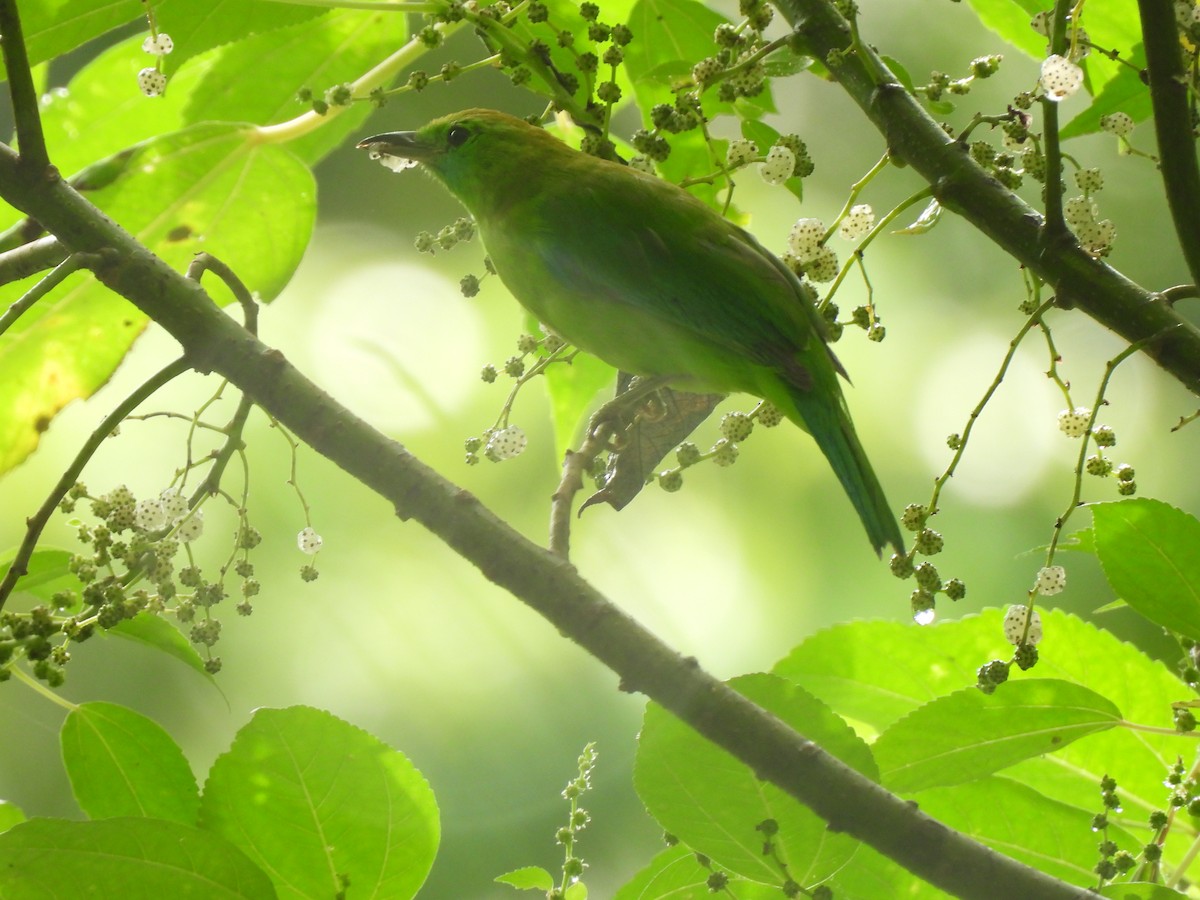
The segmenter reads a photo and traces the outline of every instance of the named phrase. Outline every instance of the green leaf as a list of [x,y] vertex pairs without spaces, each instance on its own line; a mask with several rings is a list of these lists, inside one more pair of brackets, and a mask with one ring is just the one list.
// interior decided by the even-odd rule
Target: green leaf
[[179,631],[175,626],[161,617],[151,613],[143,612],[131,619],[124,620],[112,628],[100,633],[131,640],[147,645],[177,659],[212,681],[212,677],[206,670],[204,661],[193,646]]
[[[31,556],[27,566],[27,573],[19,579],[15,587],[15,592],[29,594],[44,602],[50,603],[55,593],[65,590],[78,591],[81,587],[80,581],[69,571],[70,551],[50,548],[36,549]],[[0,562],[0,579],[7,574],[18,551],[14,548],[2,555],[3,562]]]
[[1195,552],[1200,543],[1200,520],[1161,501],[1135,497],[1126,501],[1096,504],[1092,508],[1096,552],[1106,576],[1115,593],[1150,621],[1195,640],[1200,638],[1200,555]]
[[[1138,71],[1122,66],[1116,75],[1104,85],[1088,108],[1076,115],[1060,132],[1061,140],[1101,131],[1100,121],[1103,116],[1116,112],[1123,112],[1130,116],[1135,123],[1149,120],[1152,114],[1152,105],[1149,90],[1141,80]],[[1139,54],[1144,62],[1144,54],[1139,47]]]
[[1058,550],[1078,551],[1095,554],[1094,540],[1092,528],[1084,528],[1069,535],[1058,542]]
[[84,812],[92,819],[138,816],[168,820],[190,825],[195,825],[199,802],[196,780],[182,751],[165,730],[151,720],[123,706],[93,701],[77,707],[65,718],[60,735],[63,758],[76,800]]
[[1035,60],[1039,60],[1046,55],[1047,39],[1030,28],[1030,22],[1034,15],[1049,8],[1049,4],[1038,0],[968,0],[977,14],[981,23]]
[[[776,666],[774,671],[799,683],[856,724],[863,733],[881,732],[903,715],[940,696],[976,683],[975,668],[992,658],[1012,652],[1002,633],[1003,610],[986,610],[979,614],[922,628],[895,622],[856,622],[837,626],[810,637]],[[1109,817],[1131,828],[1144,828],[1147,814],[1163,804],[1162,777],[1180,753],[1179,738],[1171,734],[1119,728],[1096,733],[1055,753],[1020,762],[1006,773],[1050,797],[1088,810],[1095,807],[1099,781],[1107,773],[1117,778],[1125,811]],[[1045,634],[1036,671],[1040,676],[1075,682],[1114,702],[1128,721],[1170,731],[1172,725],[1171,702],[1193,695],[1170,669],[1106,631],[1060,610],[1041,610]],[[1026,677],[1013,670],[1013,680]]]
[[[1078,808],[1052,800],[1013,779],[995,776],[950,788],[937,788],[921,793],[920,800],[921,809],[940,821],[993,848],[1047,874],[1081,886],[1094,885],[1098,837],[1090,827],[1095,811]],[[1137,838],[1110,824],[1106,837],[1126,849],[1134,850],[1138,844]]]
[[[187,97],[183,115],[186,122],[231,121],[268,125],[292,120],[307,111],[295,98],[300,89],[308,87],[319,97],[329,87],[354,80],[404,43],[408,35],[405,15],[386,11],[338,10],[293,26],[252,36],[194,61],[200,73],[190,79],[196,84]],[[310,166],[344,143],[347,136],[357,131],[376,108],[369,102],[356,102],[349,107],[336,108],[324,117],[305,119],[312,130],[297,129],[294,137],[286,142],[287,149]],[[260,75],[267,66],[272,77],[265,84]],[[189,71],[181,70],[180,79]]]
[[[693,851],[687,846],[680,844],[661,851],[641,870],[614,894],[613,900],[710,900],[714,895],[707,883],[713,871],[699,865]],[[739,900],[778,900],[781,896],[779,885],[751,882],[732,875],[728,885],[729,894]]]
[[15,804],[4,800],[0,800],[0,833],[7,831],[16,825],[26,820],[23,810]]
[[1082,686],[1053,679],[1031,679],[1002,683],[991,696],[972,686],[928,703],[888,728],[872,746],[885,784],[895,792],[908,793],[975,780],[1027,758],[1053,752],[1075,740],[1121,723],[1121,712],[1109,700]]
[[[1003,641],[999,615],[992,613],[957,621],[947,621],[923,628],[895,621],[862,621],[843,624],[814,634],[773,667],[772,672],[793,681],[820,698],[840,714],[880,732],[896,720],[937,697],[976,682],[977,666],[996,655],[997,643]],[[984,616],[995,622],[993,631]]]
[[[780,857],[787,862],[791,876],[805,884],[822,880],[838,870],[854,853],[858,843],[847,836],[830,832],[823,820],[780,789],[755,777],[753,771],[655,704],[647,707],[636,758],[634,784],[649,812],[667,830],[694,850],[706,854],[718,865],[751,880],[770,883],[779,880],[776,865],[762,853],[763,836],[755,827],[766,819],[775,819],[780,826],[775,841]],[[760,673],[732,680],[731,686],[867,777],[876,778],[876,768],[869,749],[842,720],[810,694],[780,678]]]
[[1130,883],[1109,884],[1099,889],[1100,896],[1111,898],[1115,900],[1177,900],[1188,895],[1162,885],[1143,882],[1128,882]]
[[866,845],[861,845],[852,862],[835,875],[830,881],[836,900],[880,900],[884,898],[903,898],[907,900],[954,900],[951,896],[915,876],[890,859]]
[[555,884],[555,880],[551,873],[540,867],[530,866],[514,870],[499,876],[494,879],[497,883],[505,884],[521,890],[537,890],[545,892],[552,890]]
[[222,837],[174,822],[142,818],[118,818],[92,822],[76,822],[52,819],[33,819],[0,835],[0,895],[7,900],[43,900],[54,897],[81,897],[83,890],[95,897],[119,897],[125,900],[159,900],[163,898],[202,897],[206,900],[268,900],[277,896],[267,875]]
[[[199,125],[141,144],[130,158],[125,174],[89,196],[93,202],[171,266],[183,271],[197,251],[208,251],[230,266],[263,300],[271,300],[290,279],[310,238],[315,216],[315,188],[310,170],[283,148],[259,142],[255,130],[231,125]],[[90,395],[108,379],[146,323],[145,315],[87,275],[75,274],[13,326],[0,347],[0,473],[7,471],[33,451],[48,422],[67,402]],[[231,301],[231,294],[215,279],[206,279],[206,287],[219,304]],[[9,302],[17,295],[0,292],[0,303]]]
[[[674,104],[675,96],[673,89],[676,83],[689,78],[693,63],[717,52],[712,38],[716,27],[728,20],[695,0],[637,0],[627,23],[636,39],[626,47],[624,67],[632,82],[644,120],[649,123],[650,108],[659,103]],[[689,178],[706,176],[713,171],[714,165],[707,145],[698,128],[692,131],[670,136],[671,155],[657,166],[663,177],[677,183]],[[690,191],[717,209],[717,185],[697,184]],[[710,116],[733,113],[733,107],[727,104],[709,102],[706,97],[706,110]]]
[[[107,50],[74,75],[66,89],[48,94],[41,105],[44,129],[51,158],[63,172],[70,173],[157,136],[203,122],[275,124],[302,116],[307,109],[295,99],[300,88],[309,87],[319,95],[329,86],[349,81],[404,41],[407,32],[403,15],[354,10],[330,12],[290,27],[254,35],[195,57],[172,76],[166,95],[147,99],[136,87],[136,72],[146,63],[139,34]],[[303,128],[296,128],[285,146],[303,161],[312,165],[359,128],[374,106],[359,102],[323,117],[307,117]],[[271,78],[261,77],[268,65]]]
[[205,785],[200,816],[203,826],[230,839],[265,869],[288,896],[331,897],[348,884],[361,896],[385,896],[399,900],[415,896],[432,865],[439,839],[438,811],[432,789],[408,759],[371,735],[323,711],[305,707],[259,710],[238,734],[230,750],[216,760]]
[[[144,15],[145,6],[138,0],[22,0],[20,12],[27,53],[31,64],[37,64],[61,55],[109,31]],[[165,0],[151,0],[150,6],[160,9]]]
[[324,15],[327,11],[319,6],[270,2],[246,2],[242,0],[208,0],[202,3],[177,1],[162,4],[156,15],[158,30],[169,33],[174,43],[174,51],[165,57],[165,73],[169,76],[194,55],[227,43]]

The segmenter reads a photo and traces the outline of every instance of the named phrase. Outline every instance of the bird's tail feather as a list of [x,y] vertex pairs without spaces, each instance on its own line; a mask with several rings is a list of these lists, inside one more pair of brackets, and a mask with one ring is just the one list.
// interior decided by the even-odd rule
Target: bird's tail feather
[[841,398],[822,397],[818,391],[789,388],[788,393],[802,421],[797,423],[810,432],[829,462],[862,521],[875,552],[881,555],[885,545],[890,544],[899,552],[903,552],[903,537],[883,489],[857,436],[853,424]]

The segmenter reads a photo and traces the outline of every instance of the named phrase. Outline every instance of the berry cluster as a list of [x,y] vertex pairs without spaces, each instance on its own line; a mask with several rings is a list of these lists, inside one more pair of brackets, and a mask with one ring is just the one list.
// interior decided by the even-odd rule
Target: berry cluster
[[[203,532],[203,509],[194,501],[189,503],[178,488],[170,487],[155,496],[138,499],[125,484],[99,496],[91,495],[85,485],[77,482],[59,504],[63,512],[72,514],[80,503],[87,503],[96,522],[76,522],[77,539],[86,550],[70,555],[67,568],[79,583],[79,589],[58,591],[49,603],[24,613],[7,612],[0,617],[0,665],[19,653],[32,663],[33,674],[53,687],[63,683],[70,644],[84,641],[98,629],[107,630],[139,615],[174,616],[180,625],[187,625],[190,640],[204,650],[206,670],[215,675],[222,661],[210,652],[221,636],[221,624],[213,609],[228,597],[226,582],[231,572],[237,579],[241,599],[235,609],[241,616],[252,613],[251,599],[261,591],[249,553],[261,542],[261,534],[247,522],[244,510],[238,509],[239,527],[228,559],[215,575],[206,575],[193,558],[192,545]],[[321,547],[321,537],[308,527],[298,537],[301,550],[312,556]],[[314,580],[317,572],[310,564],[302,569],[304,580]],[[0,681],[9,676],[6,670],[0,670]]]
[[1117,793],[1117,781],[1106,773],[1101,779],[1100,788],[1103,811],[1092,818],[1092,831],[1101,834],[1101,840],[1097,848],[1100,858],[1094,869],[1100,880],[1100,887],[1120,876],[1128,876],[1132,882],[1147,882],[1156,880],[1164,844],[1173,825],[1184,811],[1190,819],[1200,815],[1200,783],[1194,771],[1190,773],[1178,759],[1169,769],[1164,782],[1169,791],[1167,809],[1153,809],[1147,817],[1150,836],[1137,854],[1120,849],[1109,833],[1109,815],[1123,813],[1122,805]]
[[926,99],[932,104],[940,104],[946,94],[958,96],[968,94],[975,80],[988,78],[997,72],[1003,59],[1002,55],[988,55],[973,59],[969,65],[969,75],[954,80],[947,74],[936,70],[931,72],[929,82],[914,89],[917,95]]
[[151,34],[146,37],[142,45],[142,50],[156,58],[153,66],[143,68],[138,72],[137,79],[139,90],[147,97],[161,96],[165,92],[167,81],[166,77],[162,70],[162,58],[174,50],[174,43],[170,36],[163,32],[156,32],[152,30]]
[[966,596],[966,588],[963,581],[956,578],[943,581],[937,567],[928,560],[917,562],[916,556],[934,556],[944,550],[944,540],[941,534],[928,526],[928,521],[935,512],[930,507],[919,504],[908,504],[902,513],[900,522],[903,528],[914,533],[913,547],[906,553],[894,552],[889,563],[893,575],[902,579],[913,578],[917,584],[910,597],[912,613],[915,621],[921,624],[927,624],[933,621],[937,594],[942,593],[954,602]]
[[517,457],[526,449],[528,441],[524,431],[518,426],[509,424],[508,419],[517,394],[523,384],[545,371],[546,367],[557,362],[569,361],[572,355],[569,346],[557,335],[542,325],[542,337],[527,333],[519,336],[516,343],[517,353],[507,359],[499,371],[493,363],[485,365],[479,374],[485,383],[495,383],[501,371],[515,382],[495,424],[483,431],[482,436],[472,436],[465,441],[466,461],[469,466],[480,462],[480,454],[496,463]]
[[[1117,481],[1118,493],[1123,496],[1131,496],[1137,492],[1134,467],[1126,463],[1116,465],[1104,455],[1104,451],[1116,445],[1117,439],[1114,428],[1107,425],[1096,425],[1090,428],[1090,437],[1097,449],[1096,453],[1088,456],[1083,467],[1088,474],[1098,477],[1114,477]],[[1082,437],[1089,434],[1089,424],[1092,420],[1092,410],[1086,407],[1078,407],[1059,412],[1058,421],[1059,429],[1070,438]]]
[[562,869],[562,883],[559,890],[565,892],[566,887],[579,881],[588,865],[576,854],[578,837],[591,820],[590,813],[578,803],[580,798],[591,789],[591,775],[595,767],[598,755],[594,743],[588,743],[577,760],[578,767],[577,774],[560,793],[569,803],[568,823],[556,831],[555,842],[564,848],[565,856]]
[[782,411],[768,401],[763,400],[750,413],[732,412],[723,415],[720,424],[721,437],[704,453],[692,441],[685,441],[676,448],[676,466],[658,473],[656,479],[660,487],[669,492],[679,491],[683,484],[683,470],[708,460],[721,467],[732,466],[740,454],[740,444],[750,436],[756,422],[766,428],[775,427],[784,419]]

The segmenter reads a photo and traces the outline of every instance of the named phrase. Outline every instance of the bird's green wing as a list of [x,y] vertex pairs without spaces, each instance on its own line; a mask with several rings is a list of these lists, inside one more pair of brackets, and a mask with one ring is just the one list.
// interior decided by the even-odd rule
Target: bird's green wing
[[628,177],[621,171],[617,177],[542,190],[526,210],[511,210],[501,228],[484,226],[484,240],[502,276],[519,300],[572,341],[623,368],[642,373],[669,374],[671,353],[688,359],[675,363],[713,390],[754,390],[749,367],[769,368],[801,389],[811,386],[811,367],[837,367],[820,338],[821,323],[793,274],[750,235],[663,181]]

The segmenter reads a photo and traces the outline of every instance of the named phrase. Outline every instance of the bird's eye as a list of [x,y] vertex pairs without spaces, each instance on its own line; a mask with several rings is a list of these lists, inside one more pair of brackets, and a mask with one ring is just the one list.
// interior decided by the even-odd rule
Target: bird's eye
[[469,131],[466,127],[459,125],[455,125],[447,132],[447,142],[452,147],[458,147],[465,143],[470,135]]

